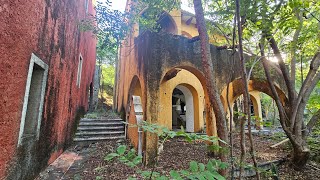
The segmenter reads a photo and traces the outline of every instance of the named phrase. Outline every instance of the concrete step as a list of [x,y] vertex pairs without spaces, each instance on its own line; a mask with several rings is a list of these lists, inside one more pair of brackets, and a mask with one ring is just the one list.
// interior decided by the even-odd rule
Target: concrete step
[[106,135],[119,134],[123,134],[126,132],[124,131],[79,131],[74,135],[78,136],[82,136],[93,135]]
[[122,121],[118,120],[107,120],[93,119],[89,120],[85,119],[81,119],[80,122],[81,123],[102,123],[100,122],[105,123],[103,122],[110,123],[122,123],[125,121],[120,120]]
[[110,127],[106,126],[105,127],[95,126],[79,126],[78,128],[78,132],[81,131],[89,131],[104,130],[120,130],[124,129],[124,126],[108,126]]
[[74,138],[75,143],[76,142],[87,141],[94,141],[109,140],[119,139],[123,139],[126,137],[124,136],[106,136],[108,137],[102,136],[101,137],[99,136],[95,137],[91,137],[79,138],[78,137]]
[[117,122],[80,122],[79,124],[80,128],[82,126],[110,126],[119,125],[123,125],[125,124],[121,121]]
[[122,119],[118,118],[113,119],[107,118],[83,118],[79,121],[124,121]]

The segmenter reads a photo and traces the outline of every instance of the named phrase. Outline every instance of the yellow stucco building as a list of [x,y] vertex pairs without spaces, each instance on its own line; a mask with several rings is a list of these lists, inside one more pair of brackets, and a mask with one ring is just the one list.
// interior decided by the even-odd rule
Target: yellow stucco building
[[[115,86],[116,91],[114,105],[115,109],[122,114],[123,118],[130,124],[135,124],[140,121],[147,121],[168,127],[170,129],[178,128],[184,125],[186,132],[199,132],[204,131],[209,135],[217,136],[216,123],[212,109],[208,98],[204,71],[201,62],[201,54],[199,41],[193,41],[190,39],[198,35],[195,17],[191,13],[181,10],[175,10],[172,12],[163,14],[158,22],[162,28],[158,33],[152,32],[139,33],[139,26],[136,24],[135,31],[128,35],[126,42],[120,49],[116,76],[117,82]],[[235,101],[243,92],[244,88],[240,80],[240,67],[238,58],[238,54],[225,49],[220,49],[212,45],[210,49],[212,56],[214,76],[225,110],[228,113],[227,99],[232,106]],[[140,147],[140,151],[143,151],[147,161],[152,161],[157,151],[157,137],[151,134],[138,132],[138,128],[127,126],[127,136],[136,147]],[[265,80],[255,78],[254,71],[252,77],[249,83],[249,88],[255,116],[257,117],[257,127],[262,126],[259,123],[262,117],[262,113],[259,93],[262,92],[272,96],[271,90]],[[286,103],[286,97],[285,92],[278,88],[283,103]],[[216,35],[211,42],[218,41],[223,41],[223,37]],[[282,82],[275,78],[275,83],[277,87],[281,87]],[[227,98],[226,88],[229,83],[230,86],[229,97]],[[133,100],[133,97],[139,97],[140,100]]]

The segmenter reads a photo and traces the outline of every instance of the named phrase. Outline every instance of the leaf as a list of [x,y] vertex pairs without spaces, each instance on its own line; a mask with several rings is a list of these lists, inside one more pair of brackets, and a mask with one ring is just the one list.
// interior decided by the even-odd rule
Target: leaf
[[182,179],[180,175],[177,171],[173,170],[171,170],[170,173],[170,175],[173,179],[178,180]]
[[224,180],[226,179],[217,172],[211,172],[213,175],[215,179],[220,180]]
[[120,162],[125,163],[129,162],[127,158],[123,156],[120,156],[119,159]]
[[169,179],[165,176],[159,176],[161,177],[157,177],[156,180],[167,180]]
[[199,163],[199,167],[200,171],[204,171],[205,169],[205,165],[203,163]]
[[181,170],[180,173],[185,176],[188,176],[190,173],[186,170]]
[[189,163],[190,169],[192,172],[197,172],[198,170],[198,166],[197,162],[193,161],[192,161]]
[[109,161],[113,159],[115,157],[120,156],[116,153],[111,153],[107,155],[104,159],[105,161]]
[[117,148],[117,152],[119,155],[123,155],[124,154],[127,147],[125,145],[121,145]]
[[142,161],[142,156],[136,156],[132,161],[135,165],[136,163],[136,165],[141,163]]
[[210,171],[206,171],[202,173],[205,174],[205,175],[207,179],[208,180],[214,180],[214,176]]
[[228,164],[224,162],[221,162],[220,160],[219,167],[221,169],[226,169],[228,166]]
[[216,169],[213,165],[212,161],[210,161],[207,163],[207,167],[208,171],[212,172],[215,171],[216,171]]
[[196,177],[200,180],[206,180],[205,175],[201,173],[202,174],[197,174]]
[[150,177],[151,173],[151,171],[141,171],[139,172],[141,175],[142,176],[145,178],[146,178]]

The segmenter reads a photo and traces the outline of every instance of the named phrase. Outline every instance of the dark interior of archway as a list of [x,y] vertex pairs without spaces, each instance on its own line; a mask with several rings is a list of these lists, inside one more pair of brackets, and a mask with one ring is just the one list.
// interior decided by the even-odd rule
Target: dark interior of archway
[[[264,93],[261,93],[260,98],[261,96],[261,105],[263,124],[264,128],[280,126],[279,121],[279,115],[278,110],[274,101],[270,96]],[[238,128],[240,124],[241,113],[234,113],[237,112],[243,112],[243,96],[241,95],[236,99],[234,103],[233,110],[234,114],[233,115],[233,121],[235,125],[236,128]],[[250,100],[250,105],[251,117],[255,116],[253,103],[251,99]],[[250,124],[255,125],[255,118],[251,118],[252,122],[253,123]]]
[[182,125],[185,130],[186,127],[186,116],[185,105],[186,107],[185,97],[182,91],[176,88],[175,88],[172,94],[172,129],[180,129]]
[[[169,14],[165,12],[163,12],[156,18],[158,19],[156,29],[157,32],[165,32],[173,34],[176,34],[176,28],[175,24]],[[153,9],[149,9],[146,11],[141,15],[142,19],[147,19],[154,18],[154,14],[156,14],[151,10]],[[143,23],[139,23],[139,34],[141,34],[145,31],[149,29],[151,27],[145,27]]]
[[157,22],[159,26],[157,30],[159,31],[157,32],[167,32],[172,34],[176,34],[176,29],[174,23],[167,13],[163,13],[159,18],[158,22]]
[[[233,113],[234,111],[233,120],[234,124],[235,122],[235,126],[236,128],[240,127],[240,120],[241,116],[239,114],[243,113],[244,106],[243,97],[242,95],[236,99],[233,106]],[[250,98],[250,112],[251,116],[252,116],[256,115],[254,113],[254,108],[252,100]],[[242,113],[239,113],[240,112]],[[254,124],[254,121],[253,122]]]

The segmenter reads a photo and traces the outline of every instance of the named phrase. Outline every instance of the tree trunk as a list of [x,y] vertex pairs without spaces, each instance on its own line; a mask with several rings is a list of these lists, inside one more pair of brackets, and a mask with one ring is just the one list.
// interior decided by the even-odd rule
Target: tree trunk
[[[203,63],[204,72],[206,80],[206,87],[211,105],[213,108],[217,122],[217,132],[220,139],[227,142],[227,134],[226,119],[222,103],[216,87],[214,74],[213,71],[213,64],[211,58],[210,48],[208,35],[205,22],[203,9],[201,0],[194,0],[194,6],[196,17],[198,31],[199,33],[201,47],[202,65]],[[222,162],[227,162],[227,155],[222,152],[218,153]],[[224,177],[227,173],[226,169],[220,172]],[[219,143],[222,148],[226,148],[226,144],[219,142]]]
[[295,170],[302,170],[305,166],[310,156],[310,151],[306,144],[305,140],[301,139],[303,140],[299,143],[302,145],[298,146],[293,146],[293,152],[292,161],[292,165]]
[[[260,49],[263,60],[263,65],[267,79],[267,80],[272,91],[273,97],[277,105],[279,112],[280,122],[282,127],[290,141],[293,147],[292,156],[292,164],[294,168],[298,170],[304,167],[309,159],[310,153],[305,137],[306,133],[302,133],[303,121],[303,111],[305,107],[305,102],[300,102],[296,95],[290,97],[298,104],[290,105],[285,105],[281,103],[279,96],[276,90],[271,78],[270,71],[267,59],[265,58],[263,46],[260,44]],[[273,38],[270,39],[271,46],[277,55],[277,56],[281,58],[280,53],[276,44]],[[300,97],[301,90],[304,95],[308,100],[310,91],[302,91],[301,89],[298,97]],[[289,121],[290,115],[287,113],[289,112],[297,115]],[[309,88],[313,89],[312,82]],[[283,75],[287,74],[283,71]],[[288,87],[288,89],[290,95],[290,90]],[[263,38],[262,42],[263,44],[264,40]],[[318,57],[315,55],[315,59]],[[294,125],[290,124],[294,122]]]
[[[239,55],[241,63],[240,62],[241,69],[241,73],[242,81],[245,87],[243,95],[244,97],[244,111],[248,121],[248,128],[250,147],[250,154],[251,154],[255,169],[256,169],[256,176],[257,180],[261,179],[260,178],[260,174],[259,176],[257,161],[255,157],[254,149],[254,145],[252,137],[251,128],[251,115],[249,103],[250,101],[250,97],[248,87],[247,75],[243,51],[242,40],[242,24],[240,18],[240,4],[239,0],[236,0],[236,15],[238,31],[239,45]],[[244,123],[242,120],[241,125],[241,147],[240,172],[239,177],[241,180],[241,176],[243,171],[243,164],[245,155],[245,151],[244,147],[245,143],[244,130]]]

